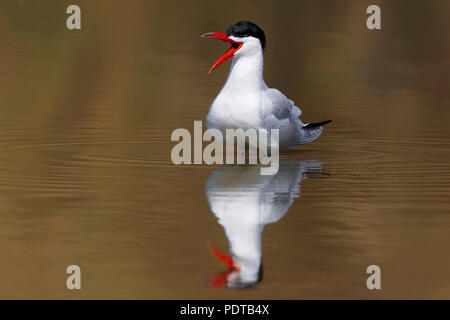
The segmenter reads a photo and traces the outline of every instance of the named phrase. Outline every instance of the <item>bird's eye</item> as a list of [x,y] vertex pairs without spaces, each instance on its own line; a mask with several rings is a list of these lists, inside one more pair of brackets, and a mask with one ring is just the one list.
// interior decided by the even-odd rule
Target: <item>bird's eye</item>
[[233,43],[232,46],[235,50],[236,49],[238,48],[240,44],[238,43]]

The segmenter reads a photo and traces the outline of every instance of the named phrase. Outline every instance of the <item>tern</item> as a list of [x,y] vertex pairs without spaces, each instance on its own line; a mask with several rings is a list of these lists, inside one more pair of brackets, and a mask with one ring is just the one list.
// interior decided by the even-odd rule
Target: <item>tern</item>
[[255,24],[249,21],[241,21],[230,26],[225,33],[217,32],[204,33],[201,37],[211,37],[221,40],[230,44],[230,48],[214,63],[209,72],[210,73],[228,59],[233,58],[226,82],[213,102],[206,119],[206,125],[208,129],[217,129],[223,131],[227,129],[264,129],[269,132],[273,129],[279,129],[279,149],[287,149],[297,145],[309,143],[317,139],[322,134],[323,126],[332,120],[314,123],[303,123],[299,118],[301,111],[293,102],[277,89],[269,88],[265,83],[263,77],[263,54],[266,44],[266,38],[263,30]]

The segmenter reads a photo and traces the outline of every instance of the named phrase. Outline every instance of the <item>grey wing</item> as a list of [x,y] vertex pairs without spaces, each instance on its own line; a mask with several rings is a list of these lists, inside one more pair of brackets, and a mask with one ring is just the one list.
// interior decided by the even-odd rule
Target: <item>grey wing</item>
[[277,120],[282,121],[286,119],[291,119],[293,113],[297,118],[302,112],[295,106],[293,101],[288,98],[282,93],[278,90],[273,88],[266,88],[266,90],[263,90],[262,102],[262,106],[263,116],[264,119],[273,117]]
[[297,136],[297,132],[303,125],[303,124],[298,117],[301,115],[300,109],[294,105],[294,102],[281,93],[278,89],[268,88],[263,91],[262,102],[262,117],[264,121],[264,125],[266,129],[279,129],[280,143],[281,148],[289,147],[296,144]]

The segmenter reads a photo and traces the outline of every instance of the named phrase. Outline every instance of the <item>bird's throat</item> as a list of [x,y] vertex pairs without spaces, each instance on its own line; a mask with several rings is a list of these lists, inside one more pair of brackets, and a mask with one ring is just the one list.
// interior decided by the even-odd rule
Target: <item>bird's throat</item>
[[263,76],[263,57],[261,53],[248,56],[234,57],[231,65],[230,69],[224,88],[230,89],[234,92],[245,91],[260,91],[262,88],[264,83]]

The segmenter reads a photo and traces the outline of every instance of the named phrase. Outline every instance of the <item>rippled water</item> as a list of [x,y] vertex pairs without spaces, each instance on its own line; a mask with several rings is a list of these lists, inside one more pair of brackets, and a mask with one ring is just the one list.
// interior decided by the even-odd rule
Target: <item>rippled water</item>
[[[382,31],[369,31],[365,27],[367,1],[292,1],[284,6],[241,1],[220,6],[220,10],[210,10],[209,2],[184,4],[159,1],[79,1],[83,16],[81,32],[65,29],[65,5],[59,1],[36,2],[7,0],[0,3],[0,111],[0,298],[408,298],[449,298],[450,184],[449,33],[447,1],[391,1],[382,5]],[[192,130],[193,120],[204,120],[211,102],[225,80],[228,64],[207,75],[208,68],[224,49],[223,44],[198,37],[206,31],[221,31],[243,17],[253,20],[265,29],[269,44],[265,54],[265,82],[282,90],[302,108],[305,122],[334,119],[317,142],[282,153],[280,174],[267,178],[255,174],[255,167],[190,165],[174,166],[170,159],[172,130],[182,127]],[[225,279],[223,288],[210,286],[227,269],[210,252],[206,242],[210,240],[223,252],[231,251],[248,262],[249,290],[233,290],[233,274]],[[382,269],[382,291],[369,291],[366,287],[366,267],[375,263]],[[66,266],[78,264],[82,271],[82,291],[66,290]]]

